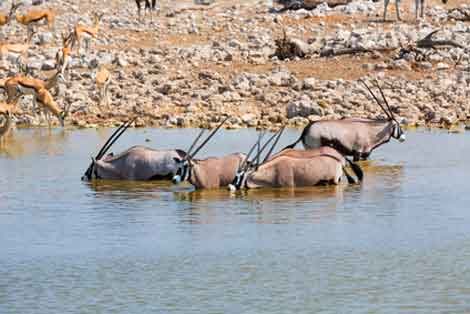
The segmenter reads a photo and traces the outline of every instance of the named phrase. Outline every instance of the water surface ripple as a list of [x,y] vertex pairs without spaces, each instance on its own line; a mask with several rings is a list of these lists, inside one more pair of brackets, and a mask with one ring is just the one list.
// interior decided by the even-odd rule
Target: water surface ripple
[[[346,186],[248,191],[232,194],[227,191],[194,191],[187,185],[175,187],[168,183],[103,182],[90,184],[81,182],[80,178],[93,155],[113,130],[50,131],[30,129],[17,131],[0,153],[0,313],[328,313],[470,313],[470,195],[468,185],[470,146],[468,133],[455,135],[425,131],[409,132],[407,143],[392,142],[374,153],[372,161],[364,163],[365,181],[362,186]],[[112,148],[116,152],[138,143],[161,148],[187,148],[198,130],[166,130],[139,129],[130,131]],[[256,135],[254,130],[222,131],[200,155],[206,156],[246,150]],[[281,141],[280,148],[296,139],[300,131],[289,130]]]

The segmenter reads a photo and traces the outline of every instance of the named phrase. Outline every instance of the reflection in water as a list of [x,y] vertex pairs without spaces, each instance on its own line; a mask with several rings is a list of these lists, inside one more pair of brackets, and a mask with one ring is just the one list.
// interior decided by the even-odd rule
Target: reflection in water
[[36,128],[38,129],[18,130],[13,130],[10,135],[5,137],[3,143],[0,147],[0,156],[14,159],[28,155],[42,154],[53,155],[59,154],[63,152],[63,145],[68,139],[68,134],[69,132],[63,129],[52,129]]

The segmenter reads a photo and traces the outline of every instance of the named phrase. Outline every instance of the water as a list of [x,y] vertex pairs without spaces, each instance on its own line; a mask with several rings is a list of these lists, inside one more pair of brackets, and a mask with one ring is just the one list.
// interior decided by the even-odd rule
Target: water
[[[470,218],[468,184],[470,146],[468,133],[454,135],[426,131],[408,132],[406,144],[391,142],[374,153],[373,160],[364,164],[365,180],[362,186],[342,186],[286,190],[267,190],[249,191],[234,195],[225,190],[195,192],[188,186],[174,187],[167,183],[127,183],[105,182],[89,184],[79,181],[89,161],[111,130],[93,130],[73,131],[19,130],[0,154],[0,313],[353,313],[464,313],[470,311]],[[197,130],[130,130],[112,149],[117,152],[136,143],[162,148],[187,148]],[[200,156],[204,156],[245,150],[255,138],[254,130],[222,131]],[[288,144],[300,134],[293,130],[286,133],[280,146]]]

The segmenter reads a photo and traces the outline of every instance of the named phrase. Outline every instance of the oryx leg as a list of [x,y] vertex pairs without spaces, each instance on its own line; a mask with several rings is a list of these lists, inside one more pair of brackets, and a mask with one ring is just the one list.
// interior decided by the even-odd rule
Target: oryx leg
[[396,10],[397,20],[400,21],[401,21],[400,12],[400,0],[396,0]]
[[386,19],[386,16],[388,7],[390,0],[384,0],[384,9],[383,20],[385,23]]
[[[420,17],[423,18],[424,18],[424,5],[425,1],[423,0],[416,0],[419,1],[420,5]],[[417,11],[416,14],[418,14]]]

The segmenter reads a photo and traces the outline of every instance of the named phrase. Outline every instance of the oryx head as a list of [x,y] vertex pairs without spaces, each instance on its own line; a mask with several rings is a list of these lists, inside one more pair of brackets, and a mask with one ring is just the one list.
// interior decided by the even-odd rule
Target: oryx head
[[100,179],[100,174],[99,176],[97,165],[97,161],[101,160],[106,153],[117,140],[127,129],[135,120],[136,118],[122,124],[108,139],[102,147],[96,156],[91,158],[91,163],[85,172],[81,179],[84,181],[86,180],[90,181],[94,179]]
[[406,140],[406,136],[401,128],[400,124],[396,119],[394,114],[379,84],[375,82],[376,87],[378,88],[383,99],[386,107],[380,102],[378,98],[363,80],[360,80],[368,90],[379,106],[385,114],[392,125],[391,132],[391,137],[392,137],[401,142],[403,142]]
[[189,181],[191,177],[191,172],[194,161],[192,160],[195,156],[207,143],[216,133],[228,119],[228,116],[218,125],[216,129],[214,129],[200,145],[192,152],[197,143],[202,136],[205,130],[201,130],[196,138],[191,145],[184,158],[174,158],[176,166],[176,170],[175,174],[172,179],[173,184],[178,184],[185,181]]
[[[260,147],[261,140],[264,136],[264,132],[260,134],[257,141],[250,149],[248,153],[244,162],[240,165],[238,170],[232,182],[228,187],[230,191],[234,191],[239,190],[246,187],[246,181],[249,175],[253,172],[257,170],[261,164],[265,163],[269,158],[278,142],[286,126],[283,126],[280,130],[275,133],[266,141],[262,147]],[[261,163],[260,161],[260,157],[263,152],[272,141],[275,137],[276,139],[274,143],[265,157]],[[250,161],[249,160],[250,156],[254,151],[257,147],[257,153],[255,157]]]

